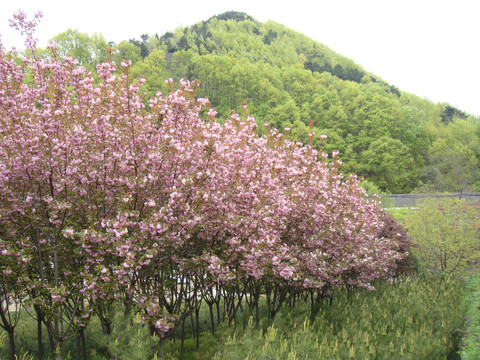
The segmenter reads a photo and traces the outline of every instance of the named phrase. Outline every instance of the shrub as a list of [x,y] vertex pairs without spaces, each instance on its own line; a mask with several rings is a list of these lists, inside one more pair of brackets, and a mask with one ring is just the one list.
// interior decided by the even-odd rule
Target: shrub
[[413,251],[422,270],[433,273],[443,273],[462,272],[468,269],[471,264],[479,258],[479,230],[480,222],[477,209],[465,200],[449,198],[427,198],[418,202],[418,210],[407,218],[406,225],[410,230],[409,234],[413,237],[418,245]]
[[265,330],[255,327],[251,321],[245,330],[238,330],[226,339],[216,355],[216,359],[289,359],[387,359],[391,360],[418,359],[427,360],[450,359],[458,359],[457,350],[462,328],[464,324],[464,306],[460,300],[463,292],[463,281],[453,278],[427,276],[389,283],[378,284],[376,291],[359,291],[350,300],[345,292],[338,293],[334,304],[324,304],[317,318],[312,323],[308,319],[308,310],[304,310],[303,316],[298,312],[284,312]]
[[465,303],[467,307],[467,312],[468,326],[467,324],[465,335],[462,342],[461,356],[462,360],[475,360],[480,358],[480,273],[472,276],[467,284],[466,289]]
[[402,255],[395,263],[391,270],[393,278],[402,275],[411,275],[415,268],[415,261],[411,253],[411,248],[418,246],[412,243],[412,238],[407,234],[407,230],[398,223],[392,215],[385,213],[383,220],[383,225],[376,235],[379,237],[383,237],[391,239],[394,243],[396,252]]

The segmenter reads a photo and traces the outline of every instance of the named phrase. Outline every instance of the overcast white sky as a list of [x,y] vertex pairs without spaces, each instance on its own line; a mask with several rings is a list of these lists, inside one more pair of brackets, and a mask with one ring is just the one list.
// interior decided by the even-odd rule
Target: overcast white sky
[[135,37],[139,39],[141,34],[162,34],[181,26],[190,25],[220,13],[232,10],[244,12],[262,22],[273,20],[328,46],[333,50],[352,59],[362,67],[401,89],[436,102],[447,102],[469,113],[480,115],[480,1],[476,0],[317,0],[271,1],[251,0],[205,0],[201,1],[185,0],[156,1],[138,0],[133,1],[87,0],[74,1],[56,0],[5,0],[0,2],[0,33],[7,48],[13,45],[20,47],[22,42],[8,25],[8,20],[15,10],[23,9],[31,19],[36,11],[43,10],[44,16],[37,32],[41,47],[45,46],[49,38],[70,28],[90,34],[97,32],[102,33],[107,41],[117,42]]

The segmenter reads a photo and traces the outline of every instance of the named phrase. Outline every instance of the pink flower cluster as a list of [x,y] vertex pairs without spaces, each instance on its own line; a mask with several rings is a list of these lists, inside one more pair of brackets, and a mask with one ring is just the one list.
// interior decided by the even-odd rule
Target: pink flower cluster
[[[369,287],[372,280],[385,274],[391,263],[398,257],[390,240],[376,237],[383,215],[377,202],[369,201],[355,176],[344,179],[338,168],[337,152],[331,160],[311,147],[286,140],[279,132],[268,127],[266,136],[258,137],[254,119],[233,114],[221,125],[215,121],[216,112],[207,99],[196,99],[197,82],[181,81],[179,89],[166,96],[158,94],[147,103],[139,94],[140,83],[132,83],[129,77],[129,64],[123,61],[121,72],[114,63],[98,64],[98,80],[71,57],[59,58],[52,43],[50,60],[43,60],[37,56],[23,58],[20,62],[0,48],[0,240],[7,250],[0,253],[0,270],[7,276],[13,268],[46,290],[62,288],[61,292],[34,292],[30,296],[47,296],[56,307],[73,298],[88,298],[92,301],[128,297],[145,311],[145,319],[161,333],[167,332],[183,310],[179,303],[195,304],[205,284],[226,284],[248,278],[307,289],[346,285]],[[18,16],[17,22],[28,32],[31,24]],[[28,261],[35,265],[27,269],[20,264]]]

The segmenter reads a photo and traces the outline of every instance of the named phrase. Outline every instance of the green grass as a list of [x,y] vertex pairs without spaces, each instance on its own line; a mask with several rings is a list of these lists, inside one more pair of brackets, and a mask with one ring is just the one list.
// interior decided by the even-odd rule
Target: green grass
[[461,356],[463,360],[473,360],[480,359],[480,274],[472,275],[467,283],[464,301],[467,308],[467,324],[465,334],[462,340],[462,347]]
[[[223,323],[212,336],[209,332],[209,320],[208,307],[202,306],[200,313],[200,347],[196,349],[196,342],[192,335],[190,319],[185,322],[184,359],[289,359],[420,359],[424,360],[459,359],[458,348],[465,324],[464,317],[467,303],[474,304],[473,300],[461,301],[464,293],[464,282],[460,279],[436,277],[415,277],[401,281],[378,283],[375,291],[358,290],[349,299],[344,291],[335,292],[333,304],[323,303],[313,321],[310,315],[310,304],[298,298],[294,309],[286,307],[272,320],[267,319],[265,303],[262,298],[260,306],[260,323],[256,324],[247,312],[240,314],[235,328]],[[125,316],[119,311],[114,319],[117,327],[110,337],[106,338],[102,335],[98,320],[94,318],[86,331],[88,359],[99,360],[107,359],[105,351],[106,347],[120,359],[153,359],[158,348],[158,339],[152,339],[148,331],[137,321]],[[17,343],[20,353],[36,354],[35,321],[27,316],[23,316],[17,330]],[[164,359],[180,359],[180,328],[174,341],[167,341],[164,348]],[[65,345],[65,359],[75,359],[74,340]],[[478,338],[473,337],[465,341],[464,352],[478,344]],[[0,346],[0,360],[8,357],[8,342]],[[477,283],[470,282],[467,292],[477,287],[480,276],[477,276]],[[480,301],[478,293],[468,298]],[[474,359],[479,350],[471,356],[464,359]],[[468,334],[474,334],[473,327]],[[469,327],[475,325],[471,320]]]
[[463,291],[463,284],[459,280],[432,278],[418,278],[401,282],[380,284],[375,292],[362,291],[355,294],[352,299],[348,299],[344,293],[339,293],[332,305],[324,304],[318,316],[313,322],[309,321],[308,310],[301,307],[293,311],[283,311],[266,330],[258,328],[251,321],[245,330],[240,329],[231,335],[217,354],[216,359],[401,359],[459,359],[458,344],[462,334],[464,307],[460,301]]
[[408,217],[410,215],[416,211],[416,208],[412,207],[387,207],[389,208],[385,208],[385,209],[388,213],[392,215],[399,224],[404,225],[406,220]]

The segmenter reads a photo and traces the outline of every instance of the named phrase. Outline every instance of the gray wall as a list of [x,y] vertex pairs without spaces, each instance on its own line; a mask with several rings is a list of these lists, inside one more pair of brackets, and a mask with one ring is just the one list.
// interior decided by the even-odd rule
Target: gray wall
[[480,193],[454,193],[450,194],[400,194],[382,195],[382,202],[385,207],[415,207],[418,199],[430,197],[445,198],[445,197],[452,198],[459,198],[468,200],[472,202],[480,205]]

